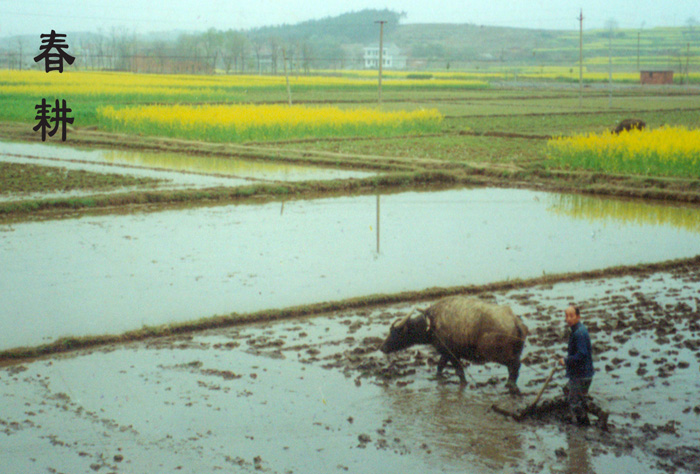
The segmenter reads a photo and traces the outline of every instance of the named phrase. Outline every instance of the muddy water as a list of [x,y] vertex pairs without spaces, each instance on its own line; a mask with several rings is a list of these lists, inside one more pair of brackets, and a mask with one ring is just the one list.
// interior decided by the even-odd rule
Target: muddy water
[[166,180],[178,187],[231,186],[246,184],[256,181],[291,181],[360,178],[374,175],[374,173],[352,170],[345,170],[260,161],[226,158],[179,153],[90,149],[84,150],[61,146],[6,142],[0,141],[0,161],[35,164],[96,172],[125,174]]
[[[244,327],[108,348],[1,369],[0,455],[8,472],[210,472],[232,470],[239,472],[387,472],[538,473],[699,472],[700,406],[696,395],[700,389],[700,325],[697,295],[700,290],[700,274],[696,268],[669,273],[564,284],[481,296],[513,307],[530,329],[519,382],[523,397],[510,397],[504,387],[507,370],[494,364],[472,365],[467,369],[469,386],[461,390],[452,371],[442,381],[435,377],[436,356],[429,347],[412,348],[387,358],[375,351],[392,320],[428,304],[400,305],[331,314],[318,318]],[[589,429],[565,425],[555,415],[518,423],[488,409],[494,404],[517,407],[529,404],[541,387],[553,357],[564,353],[565,343],[562,309],[572,300],[580,304],[593,341],[597,371],[591,392],[595,400],[610,413],[610,431],[602,432],[595,421]],[[559,372],[545,394],[544,401],[556,400],[565,381]]]
[[[0,161],[22,164],[36,165],[71,170],[78,170],[96,173],[134,176],[159,180],[161,181],[152,187],[159,189],[198,188],[221,186],[235,186],[248,185],[253,182],[247,179],[231,177],[193,174],[195,173],[186,174],[174,171],[115,166],[96,163],[80,162],[52,159],[46,159],[15,155],[0,155]],[[12,201],[28,199],[43,199],[87,196],[95,194],[95,190],[74,190],[68,192],[64,191],[32,193],[12,193],[0,195],[0,201]],[[99,191],[99,194],[135,191],[143,188],[143,186],[122,187],[112,191]]]
[[[234,312],[248,312],[374,294],[483,283],[553,273],[570,272],[693,256],[700,253],[697,209],[624,202],[624,216],[635,215],[631,220],[612,213],[600,215],[600,200],[519,190],[481,189],[310,200],[259,205],[239,205],[121,216],[108,216],[0,226],[1,291],[0,322],[4,329],[0,349],[46,342],[68,335],[119,333],[131,329]],[[588,215],[581,215],[581,207],[595,209]]]

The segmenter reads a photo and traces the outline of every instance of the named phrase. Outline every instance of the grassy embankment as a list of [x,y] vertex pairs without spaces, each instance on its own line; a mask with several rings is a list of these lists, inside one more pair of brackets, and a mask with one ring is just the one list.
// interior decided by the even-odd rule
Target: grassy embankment
[[615,267],[576,273],[555,274],[526,279],[516,279],[481,285],[473,285],[444,288],[433,288],[420,291],[410,291],[387,295],[382,294],[280,309],[265,310],[253,313],[221,315],[183,323],[168,324],[157,326],[148,326],[121,334],[62,338],[51,343],[33,347],[21,347],[0,351],[0,366],[50,355],[102,346],[143,340],[159,337],[175,336],[192,332],[246,324],[312,316],[337,311],[403,302],[414,302],[434,300],[445,296],[458,295],[486,295],[492,292],[513,290],[564,282],[571,282],[602,278],[613,278],[622,276],[645,275],[660,272],[672,272],[680,268],[689,272],[700,267],[700,256],[691,258],[675,260],[657,263]]

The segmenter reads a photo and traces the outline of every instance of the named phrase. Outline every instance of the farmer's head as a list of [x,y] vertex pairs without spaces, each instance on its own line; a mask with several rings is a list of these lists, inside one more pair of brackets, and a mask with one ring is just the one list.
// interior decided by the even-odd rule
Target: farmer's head
[[579,308],[571,304],[565,311],[565,318],[567,325],[571,327],[576,324],[580,321],[580,313]]

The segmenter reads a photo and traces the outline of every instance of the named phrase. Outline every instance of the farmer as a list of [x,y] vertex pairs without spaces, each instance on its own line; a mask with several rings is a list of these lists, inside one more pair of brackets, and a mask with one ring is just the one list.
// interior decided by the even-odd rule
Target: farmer
[[580,312],[578,307],[571,305],[565,311],[565,320],[571,331],[568,343],[568,357],[560,359],[560,364],[566,368],[566,374],[569,379],[567,395],[570,413],[574,416],[578,425],[586,425],[590,424],[587,414],[587,409],[585,397],[591,384],[594,373],[592,357],[591,341],[586,327],[580,321]]

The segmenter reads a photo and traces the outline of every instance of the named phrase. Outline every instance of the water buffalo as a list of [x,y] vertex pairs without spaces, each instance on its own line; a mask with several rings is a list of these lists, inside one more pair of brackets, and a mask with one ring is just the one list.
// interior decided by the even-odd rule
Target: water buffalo
[[508,369],[509,375],[506,387],[513,392],[517,392],[516,385],[520,367],[520,358],[528,332],[527,328],[508,306],[500,306],[486,303],[477,299],[455,296],[441,299],[426,310],[419,310],[421,314],[411,318],[410,315],[396,321],[391,326],[389,335],[379,349],[386,354],[407,348],[416,344],[431,344],[441,356],[437,370],[440,375],[449,361],[455,368],[462,384],[466,384],[464,370],[460,362],[461,358],[477,363],[496,362],[505,365]]
[[639,119],[625,119],[620,122],[612,132],[614,134],[619,134],[623,131],[639,130],[643,130],[646,126],[645,122]]

